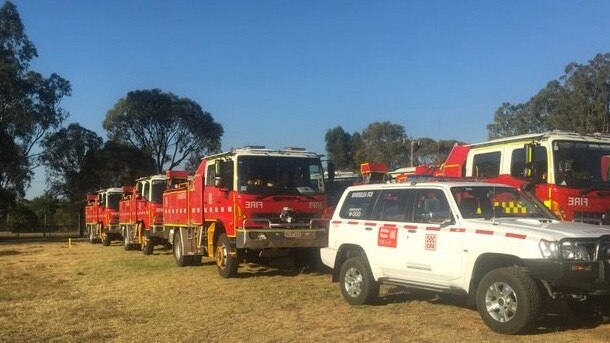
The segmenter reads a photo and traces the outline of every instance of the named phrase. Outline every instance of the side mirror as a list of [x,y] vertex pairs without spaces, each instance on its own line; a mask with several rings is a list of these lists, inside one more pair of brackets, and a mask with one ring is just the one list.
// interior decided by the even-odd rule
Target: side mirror
[[215,160],[214,165],[215,174],[214,185],[216,187],[220,187],[224,184],[222,176],[223,174],[223,169],[222,160]]
[[327,165],[328,179],[332,181],[333,179],[334,181],[335,173],[335,164],[328,160]]

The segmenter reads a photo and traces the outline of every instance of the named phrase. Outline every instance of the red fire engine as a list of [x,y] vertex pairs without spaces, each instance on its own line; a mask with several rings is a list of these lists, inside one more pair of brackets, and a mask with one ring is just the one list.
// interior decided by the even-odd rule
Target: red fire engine
[[162,206],[163,192],[166,188],[166,181],[164,175],[156,175],[138,179],[135,186],[126,186],[122,188],[123,196],[119,206],[120,226],[124,239],[124,246],[125,250],[130,250],[135,248],[142,249],[145,255],[151,255],[155,245],[162,244],[168,246],[168,232],[164,230],[163,221],[163,210]]
[[300,148],[287,148],[277,151],[266,149],[262,147],[247,147],[204,158],[192,179],[186,179],[184,174],[173,171],[167,172],[169,188],[164,194],[164,225],[170,229],[170,240],[173,244],[174,256],[178,266],[200,263],[201,256],[215,257],[219,275],[226,278],[236,275],[239,260],[293,254],[297,257],[294,263],[304,262],[318,248],[326,245],[326,221],[320,219],[326,207],[323,172],[319,156]]
[[552,131],[504,138],[482,143],[455,146],[442,166],[436,169],[425,168],[407,173],[413,175],[431,175],[447,177],[474,177],[488,181],[502,183],[522,188],[532,193],[559,217],[564,220],[604,225],[610,225],[610,136],[597,134],[587,135],[563,131]]
[[89,232],[89,239],[91,243],[98,243],[102,242],[104,246],[109,246],[112,240],[122,240],[121,233],[119,229],[119,215],[118,211],[119,205],[119,201],[121,197],[121,188],[108,188],[110,189],[101,190],[93,194],[87,194],[87,204],[85,208],[85,217],[86,227]]

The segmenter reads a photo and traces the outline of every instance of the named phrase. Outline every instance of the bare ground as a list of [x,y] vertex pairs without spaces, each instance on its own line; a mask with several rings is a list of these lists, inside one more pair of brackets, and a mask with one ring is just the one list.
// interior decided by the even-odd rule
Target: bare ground
[[207,261],[200,267],[176,268],[170,251],[156,249],[153,256],[144,256],[141,252],[125,251],[117,242],[108,248],[77,239],[69,250],[67,241],[0,241],[0,342],[128,342],[132,341],[173,342],[217,342],[221,341],[282,342],[323,342],[346,341],[381,342],[459,342],[466,341],[489,342],[610,342],[610,323],[591,327],[570,314],[563,304],[554,304],[548,308],[537,329],[528,335],[506,336],[494,333],[485,326],[476,311],[463,305],[462,300],[419,291],[410,291],[395,287],[382,287],[378,304],[373,306],[350,306],[341,297],[337,284],[332,284],[330,274],[295,274],[288,262],[275,268],[241,264],[238,278],[225,280],[219,277],[212,262]]

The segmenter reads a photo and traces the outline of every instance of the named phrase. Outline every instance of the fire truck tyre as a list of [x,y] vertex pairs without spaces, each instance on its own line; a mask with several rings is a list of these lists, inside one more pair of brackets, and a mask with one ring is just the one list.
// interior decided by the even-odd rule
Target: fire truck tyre
[[107,234],[105,235],[104,236],[102,241],[103,245],[104,246],[110,246],[111,242],[110,236]]
[[587,322],[593,324],[600,324],[610,319],[610,296],[590,296],[582,301],[574,299],[567,300],[568,306],[574,315]]
[[126,229],[124,236],[124,250],[127,251],[131,250],[132,249],[132,245],[129,242],[129,233]]
[[193,256],[192,257],[192,265],[195,266],[200,266],[202,261],[202,255],[195,255]]
[[218,238],[216,246],[215,255],[216,262],[219,275],[224,278],[229,278],[234,277],[237,273],[238,265],[238,261],[235,249],[233,249],[230,242],[227,236],[223,232]]
[[317,248],[300,248],[293,251],[294,264],[296,271],[300,273],[314,273],[322,271],[322,264],[320,254],[320,250]]
[[184,267],[189,265],[192,261],[192,256],[185,256],[183,250],[180,233],[178,232],[177,231],[174,237],[173,252],[176,264],[180,267]]
[[144,255],[151,255],[153,254],[154,246],[155,245],[153,240],[150,238],[145,238],[144,240],[144,244],[143,251]]
[[486,325],[496,332],[506,334],[515,334],[524,332],[539,318],[542,302],[541,296],[535,280],[526,272],[515,267],[507,267],[491,270],[481,279],[476,292],[476,303],[478,311]]
[[341,268],[339,281],[343,298],[350,304],[355,305],[370,304],[374,302],[379,292],[379,283],[375,281],[369,266],[368,262],[364,256],[355,256],[345,261]]

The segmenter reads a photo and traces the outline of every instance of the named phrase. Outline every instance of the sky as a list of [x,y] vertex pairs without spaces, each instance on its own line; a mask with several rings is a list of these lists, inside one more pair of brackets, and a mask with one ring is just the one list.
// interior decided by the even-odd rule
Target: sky
[[[569,62],[586,63],[598,53],[610,52],[610,1],[579,1],[317,1],[234,1],[14,0],[27,33],[40,54],[30,68],[44,74],[57,73],[72,83],[72,95],[61,102],[70,115],[65,124],[76,122],[106,138],[102,123],[108,110],[131,90],[158,88],[196,101],[224,127],[223,150],[246,145],[264,145],[271,148],[298,146],[325,154],[324,136],[327,130],[341,125],[349,133],[360,132],[373,122],[386,121],[402,125],[412,138],[455,139],[470,143],[484,141],[495,110],[504,102],[525,102],[550,81],[560,77]],[[38,196],[44,189],[44,170],[39,168],[26,197]]]

